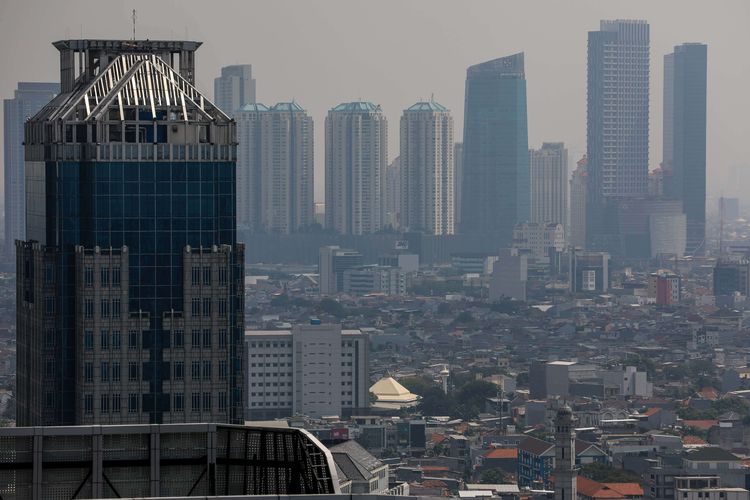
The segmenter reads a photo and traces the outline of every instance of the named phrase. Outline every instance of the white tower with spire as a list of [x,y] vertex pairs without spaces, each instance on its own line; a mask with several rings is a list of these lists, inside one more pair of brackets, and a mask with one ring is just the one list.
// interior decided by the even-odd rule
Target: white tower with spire
[[564,404],[558,409],[555,420],[555,450],[554,485],[555,500],[577,500],[577,471],[575,467],[575,434],[573,428],[573,414],[571,408],[566,404]]
[[450,373],[447,365],[444,365],[443,369],[440,372],[440,380],[441,378],[443,392],[447,395],[448,389],[448,381]]

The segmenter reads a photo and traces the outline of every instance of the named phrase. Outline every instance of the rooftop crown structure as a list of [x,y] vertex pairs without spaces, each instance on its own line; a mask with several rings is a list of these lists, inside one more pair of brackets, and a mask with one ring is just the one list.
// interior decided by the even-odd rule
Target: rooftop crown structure
[[236,242],[235,187],[235,123],[194,87],[194,53],[201,43],[188,41],[67,40],[54,43],[61,56],[61,93],[25,124],[27,241],[17,241],[18,417],[19,425],[47,425],[193,422],[238,422],[242,419],[243,245]]

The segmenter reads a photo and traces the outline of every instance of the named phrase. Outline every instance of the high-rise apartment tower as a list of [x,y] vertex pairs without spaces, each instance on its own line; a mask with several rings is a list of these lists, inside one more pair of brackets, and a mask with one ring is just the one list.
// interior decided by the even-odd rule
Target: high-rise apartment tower
[[325,124],[325,182],[326,226],[341,234],[365,234],[377,232],[383,227],[385,219],[385,193],[387,158],[387,122],[379,105],[359,101],[340,104],[329,111]]
[[433,100],[426,102],[418,102],[404,111],[401,120],[400,136],[401,186],[402,194],[401,198],[403,219],[402,227],[407,231],[422,232],[429,234],[454,234],[454,164],[453,119],[448,109]]
[[618,229],[614,222],[616,206],[621,199],[646,195],[648,187],[649,134],[649,26],[645,21],[635,20],[601,21],[600,30],[588,33],[587,132],[588,187],[587,216],[587,232],[588,248],[595,249],[620,247]]
[[313,186],[314,180],[313,135],[313,120],[297,102],[284,102],[268,107],[258,103],[245,105],[234,114],[237,124],[238,147],[237,160],[237,218],[239,227],[263,232],[289,234],[313,224],[314,214]]

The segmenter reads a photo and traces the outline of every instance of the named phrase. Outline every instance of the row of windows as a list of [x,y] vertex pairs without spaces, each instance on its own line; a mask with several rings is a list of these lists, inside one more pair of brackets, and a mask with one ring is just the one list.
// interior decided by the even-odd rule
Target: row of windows
[[[292,372],[288,372],[286,373],[282,372],[276,373],[270,373],[266,374],[261,372],[257,372],[255,373],[251,373],[248,375],[252,376],[261,377],[266,376],[270,377],[287,376],[291,377],[292,376]],[[255,384],[250,384],[253,385]]]
[[[99,350],[120,350],[122,341],[120,330],[108,330],[104,329],[100,331],[99,340]],[[141,333],[137,330],[129,330],[127,338],[129,349],[139,349],[141,344]],[[94,349],[94,334],[93,330],[84,330],[84,349],[90,351]],[[51,330],[52,334],[54,334],[54,330]]]
[[[100,268],[100,286],[103,288],[109,288],[110,286],[114,288],[119,288],[121,283],[121,269],[118,267],[110,269],[104,266]],[[91,267],[84,267],[84,287],[92,287],[94,284],[94,269]]]
[[[197,318],[202,316],[207,318],[212,316],[212,305],[213,301],[209,298],[204,298],[201,300],[200,298],[194,297],[191,302],[191,317]],[[222,298],[218,300],[218,316],[224,318],[227,314],[227,299]]]
[[[254,341],[250,343],[250,347],[253,348],[272,348],[283,347],[292,347],[292,341],[277,341],[273,342],[269,341],[265,342],[261,341]],[[353,341],[342,341],[342,347],[353,347],[354,343]],[[330,344],[326,343],[320,343],[322,345],[330,347]],[[316,343],[307,343],[308,346],[316,345]]]
[[250,395],[253,396],[257,397],[266,396],[291,396],[294,394],[291,392],[251,392]]
[[[211,281],[212,273],[211,266],[203,266],[193,265],[191,271],[191,286],[198,286],[202,284],[207,286],[211,285]],[[218,270],[218,278],[220,286],[226,286],[228,281],[228,269],[221,265]]]
[[[121,312],[121,300],[119,299],[100,299],[100,318],[120,318]],[[84,318],[91,319],[94,317],[94,300],[87,297],[84,301]]]
[[[99,412],[102,414],[115,413],[121,412],[121,394],[102,394],[100,397]],[[190,410],[194,412],[203,410],[210,411],[213,405],[213,394],[210,392],[193,392],[191,395],[191,405]],[[126,408],[128,413],[137,413],[140,408],[140,395],[136,393],[130,393],[127,397],[127,404]],[[185,398],[183,393],[173,393],[173,410],[176,412],[181,412],[185,410]],[[84,413],[91,416],[94,412],[94,394],[86,394],[84,397]],[[217,402],[219,412],[226,412],[227,406],[227,393],[223,391],[217,393]]]

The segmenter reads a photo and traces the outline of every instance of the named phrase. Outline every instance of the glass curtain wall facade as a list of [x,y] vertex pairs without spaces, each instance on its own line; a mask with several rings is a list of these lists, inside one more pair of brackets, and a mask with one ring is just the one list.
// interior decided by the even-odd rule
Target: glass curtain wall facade
[[[61,52],[62,93],[26,125],[27,241],[18,243],[18,425],[59,425],[105,423],[238,422],[242,420],[243,246],[236,241],[234,123],[192,87],[194,42],[68,40],[54,44]],[[66,82],[67,60],[81,55],[81,72]],[[180,58],[180,74],[168,63],[177,54]]]
[[664,195],[682,201],[683,207],[687,222],[687,254],[702,254],[705,250],[706,161],[706,97],[707,75],[707,46],[703,44],[691,43],[676,46],[673,53],[665,56],[665,103],[664,128],[669,131],[670,141],[664,143]]
[[510,244],[515,224],[528,220],[530,216],[530,195],[529,162],[524,54],[520,53],[468,67],[465,95],[465,120],[464,124],[460,232],[485,234],[496,239],[499,245]]

